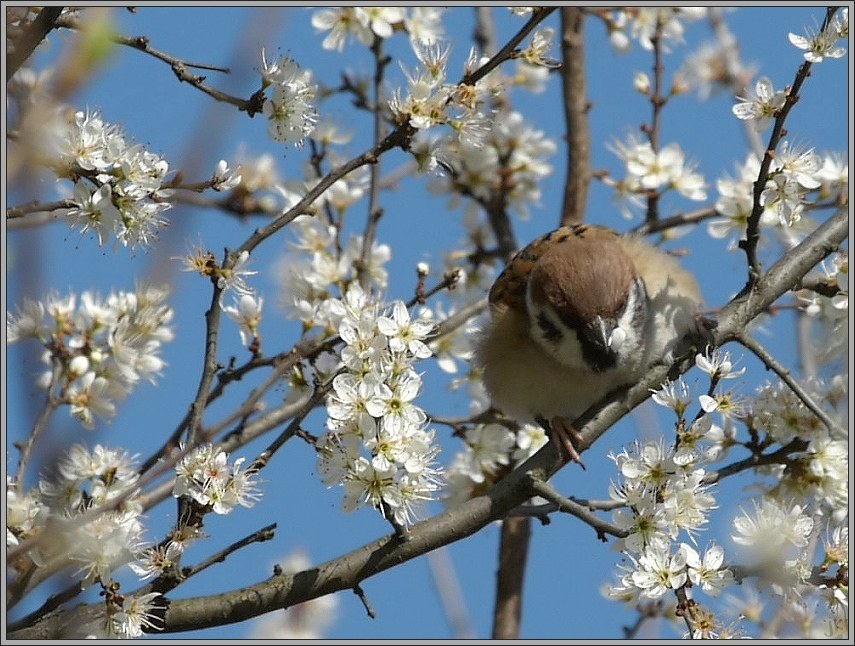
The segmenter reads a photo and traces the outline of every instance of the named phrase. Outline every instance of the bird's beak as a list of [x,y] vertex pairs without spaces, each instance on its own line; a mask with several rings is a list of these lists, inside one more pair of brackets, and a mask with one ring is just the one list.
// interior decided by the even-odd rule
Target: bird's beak
[[[601,372],[615,366],[618,359],[617,347],[623,339],[623,331],[618,328],[615,321],[601,316],[597,316],[584,326],[582,333],[584,340],[582,346],[583,353],[589,365],[597,372]],[[621,334],[616,335],[616,331]]]
[[605,319],[598,315],[593,320],[590,325],[591,341],[593,342],[605,352],[609,353],[612,343],[612,338],[615,327],[614,322]]

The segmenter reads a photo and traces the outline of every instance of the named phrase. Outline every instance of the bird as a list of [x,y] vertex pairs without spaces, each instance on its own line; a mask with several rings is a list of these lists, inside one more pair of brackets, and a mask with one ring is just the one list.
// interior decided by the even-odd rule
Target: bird
[[573,424],[577,417],[613,391],[637,381],[654,362],[670,359],[682,338],[699,330],[703,301],[697,281],[675,258],[636,235],[622,234],[602,225],[580,224],[561,227],[537,238],[514,255],[489,290],[490,318],[475,343],[474,360],[493,406],[520,423],[541,423],[560,452],[562,448],[570,458],[584,467],[575,445],[580,438]]

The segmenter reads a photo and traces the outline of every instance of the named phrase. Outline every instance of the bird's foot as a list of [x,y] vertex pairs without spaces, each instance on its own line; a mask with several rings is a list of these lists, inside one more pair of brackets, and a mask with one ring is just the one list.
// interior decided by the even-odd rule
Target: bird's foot
[[538,418],[538,422],[545,428],[550,439],[555,445],[559,455],[569,457],[570,460],[577,463],[585,470],[586,468],[575,445],[582,442],[582,437],[579,431],[575,428],[570,420],[564,417],[556,416],[547,422],[544,418]]
[[693,318],[691,331],[693,335],[700,340],[708,344],[712,343],[714,339],[714,330],[718,327],[718,322],[714,319],[707,316],[700,312],[695,314]]

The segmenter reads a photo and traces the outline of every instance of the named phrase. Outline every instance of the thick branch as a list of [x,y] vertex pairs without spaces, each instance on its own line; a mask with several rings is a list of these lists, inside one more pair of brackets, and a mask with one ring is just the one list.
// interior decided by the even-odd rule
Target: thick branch
[[591,138],[588,111],[590,107],[587,97],[586,81],[584,37],[584,10],[580,7],[569,6],[561,8],[562,34],[562,64],[561,71],[568,159],[562,210],[560,221],[561,225],[577,224],[583,222],[586,210],[588,192],[592,176],[590,160],[591,152]]
[[494,611],[492,639],[519,639],[523,600],[523,590],[531,531],[531,517],[514,516],[506,518],[502,523],[499,551],[499,563],[497,573],[496,599]]
[[7,58],[7,64],[6,79],[7,83],[33,52],[39,44],[55,26],[63,10],[62,5],[43,8],[14,44],[14,48]]

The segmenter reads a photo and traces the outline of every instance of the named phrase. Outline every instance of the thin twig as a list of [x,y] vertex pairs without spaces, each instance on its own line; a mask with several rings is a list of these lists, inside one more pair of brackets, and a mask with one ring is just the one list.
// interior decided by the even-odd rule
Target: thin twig
[[[230,367],[217,373],[217,384],[213,387],[206,400],[206,407],[222,396],[227,386],[232,383],[240,380],[249,373],[259,368],[272,366],[283,374],[292,367],[301,361],[315,355],[324,348],[337,342],[337,338],[326,340],[304,339],[299,342],[290,350],[271,357],[253,357],[244,364],[236,368]],[[178,445],[181,435],[189,424],[192,411],[188,407],[188,411],[170,436],[159,449],[154,452],[140,467],[140,473],[144,473],[159,461],[163,455]]]
[[[111,37],[114,43],[136,49],[168,64],[179,81],[187,83],[218,101],[232,105],[252,116],[260,111],[263,99],[263,92],[259,91],[248,99],[233,96],[210,86],[205,83],[206,76],[191,73],[188,69],[199,69],[224,73],[231,73],[228,68],[205,63],[199,63],[187,61],[152,47],[147,36],[132,37],[121,35],[115,35]],[[81,27],[79,22],[70,17],[65,16],[57,20],[56,26],[78,31]]]
[[[222,311],[219,304],[222,290],[215,282],[212,286],[212,293],[209,308],[205,315],[205,338],[202,365],[202,372],[194,399],[190,406],[190,415],[187,426],[187,446],[192,447],[196,445],[198,436],[201,432],[202,420],[206,405],[206,401],[218,367],[217,361],[219,332],[219,325]],[[226,253],[226,260],[224,264],[228,263],[230,254]]]
[[648,235],[687,225],[694,224],[719,215],[714,206],[706,206],[691,212],[679,213],[666,218],[658,218],[652,222],[646,221],[633,229],[633,233],[640,235]]
[[827,298],[832,298],[844,292],[836,282],[821,274],[807,274],[794,288],[794,290],[805,289]]
[[486,63],[471,74],[467,74],[461,79],[460,84],[469,85],[474,85],[502,63],[506,60],[512,57],[517,47],[522,41],[535,27],[546,19],[558,7],[553,6],[549,7],[539,7],[535,8],[531,16],[525,25]]
[[18,495],[23,497],[26,474],[26,470],[34,447],[38,439],[46,428],[53,414],[62,402],[54,396],[53,392],[59,377],[59,367],[55,366],[52,372],[51,381],[47,389],[44,406],[31,431],[25,442],[16,443],[16,447],[20,450],[19,462],[15,478],[15,487]]
[[674,590],[674,593],[677,599],[677,616],[682,616],[687,628],[690,637],[694,636],[695,627],[693,613],[691,612],[693,601],[689,599],[684,585]]
[[[218,563],[224,562],[228,556],[237,551],[252,544],[264,542],[274,539],[277,523],[272,523],[235,542],[195,565],[187,567],[182,569],[182,573],[181,582],[185,581],[193,576]],[[145,587],[137,593],[141,594],[146,592]]]
[[803,440],[796,438],[775,451],[765,454],[753,454],[747,458],[733,463],[716,471],[708,473],[703,480],[704,484],[714,484],[725,478],[755,467],[773,464],[784,464],[788,462],[791,454],[804,451],[809,445]]
[[439,323],[437,333],[431,340],[434,341],[450,334],[467,323],[471,319],[477,316],[486,310],[489,304],[486,296],[482,298],[469,304],[468,304],[461,309]]
[[[399,147],[406,150],[416,131],[408,122],[397,127],[379,142],[366,151],[333,169],[307,192],[305,196],[270,224],[257,230],[237,249],[237,253],[244,251],[251,251],[260,244],[307,210],[331,185],[351,172],[365,165],[376,163],[380,156],[392,149]],[[470,74],[465,74],[458,84],[470,85],[474,84],[499,65],[511,58],[516,46],[541,22],[556,8],[547,7],[536,10],[531,18],[508,42],[500,51],[482,66]]]
[[352,589],[362,603],[364,607],[369,618],[374,619],[376,618],[376,613],[372,605],[368,599],[361,585],[357,583]]
[[[7,221],[22,218],[29,214],[47,212],[73,208],[77,204],[69,199],[50,202],[41,202],[35,201],[25,204],[8,208],[6,214]],[[59,216],[53,215],[54,218]]]
[[748,349],[760,359],[768,370],[772,370],[792,391],[813,414],[823,423],[833,437],[839,439],[847,437],[846,432],[838,426],[814,400],[811,396],[793,377],[790,371],[786,368],[754,338],[749,333],[743,333],[736,338],[739,343]]
[[[268,391],[279,383],[284,375],[292,366],[291,362],[286,361],[282,361],[274,365],[274,369],[264,382],[254,389],[246,399],[240,406],[216,424],[213,425],[204,432],[207,437],[215,437],[229,426],[238,420],[245,419],[254,412],[258,411],[258,402]],[[209,401],[206,401],[206,407]]]
[[[356,267],[359,281],[363,289],[368,293],[371,280],[370,270],[372,250],[376,236],[379,223],[384,211],[380,206],[380,192],[379,183],[381,172],[381,161],[379,157],[369,170],[368,213],[364,230],[360,257]],[[381,107],[384,103],[383,96],[384,71],[391,59],[384,51],[384,38],[376,36],[371,49],[374,57],[373,96],[374,100],[373,121],[373,141],[377,144],[385,135],[384,121]]]
[[417,304],[425,304],[426,300],[438,293],[446,289],[453,290],[460,278],[460,271],[455,269],[445,273],[442,280],[428,290],[419,293],[406,303],[406,307],[409,308]]
[[588,508],[561,494],[547,482],[533,474],[529,474],[529,485],[534,493],[557,505],[559,510],[573,515],[592,527],[596,532],[598,539],[605,542],[607,533],[619,538],[627,537],[628,532],[602,519],[592,512]]
[[[667,102],[667,98],[662,94],[664,82],[663,44],[662,38],[664,23],[662,15],[657,15],[655,28],[651,40],[654,59],[653,70],[654,77],[652,91],[649,96],[652,110],[651,122],[649,125],[645,124],[642,129],[647,135],[654,154],[659,152],[661,129],[661,117],[662,109]],[[659,202],[660,194],[656,191],[650,191],[647,198],[646,222],[652,225],[659,218]]]
[[[745,240],[740,241],[739,246],[745,251],[748,267],[748,279],[742,292],[747,293],[755,284],[761,274],[761,264],[757,254],[760,237],[760,221],[764,208],[762,201],[762,194],[766,186],[772,161],[778,145],[785,133],[784,125],[790,111],[799,99],[799,91],[810,73],[812,63],[806,60],[798,69],[793,83],[786,95],[784,104],[776,116],[770,137],[761,161],[757,179],[754,183],[752,212],[748,218]],[[820,30],[824,31],[831,23],[838,7],[829,7]]]
[[303,405],[299,413],[295,415],[289,424],[278,437],[255,458],[248,469],[256,471],[263,469],[268,463],[270,459],[284,444],[289,439],[294,436],[299,429],[302,422],[305,418],[323,399],[332,387],[333,377],[325,384],[317,386],[313,394]]
[[[50,596],[39,608],[31,612],[7,626],[8,631],[17,630],[31,625],[50,612],[71,600],[80,594],[84,589],[81,581],[76,581],[63,590]],[[7,608],[14,604],[9,603],[12,599],[7,599]]]

